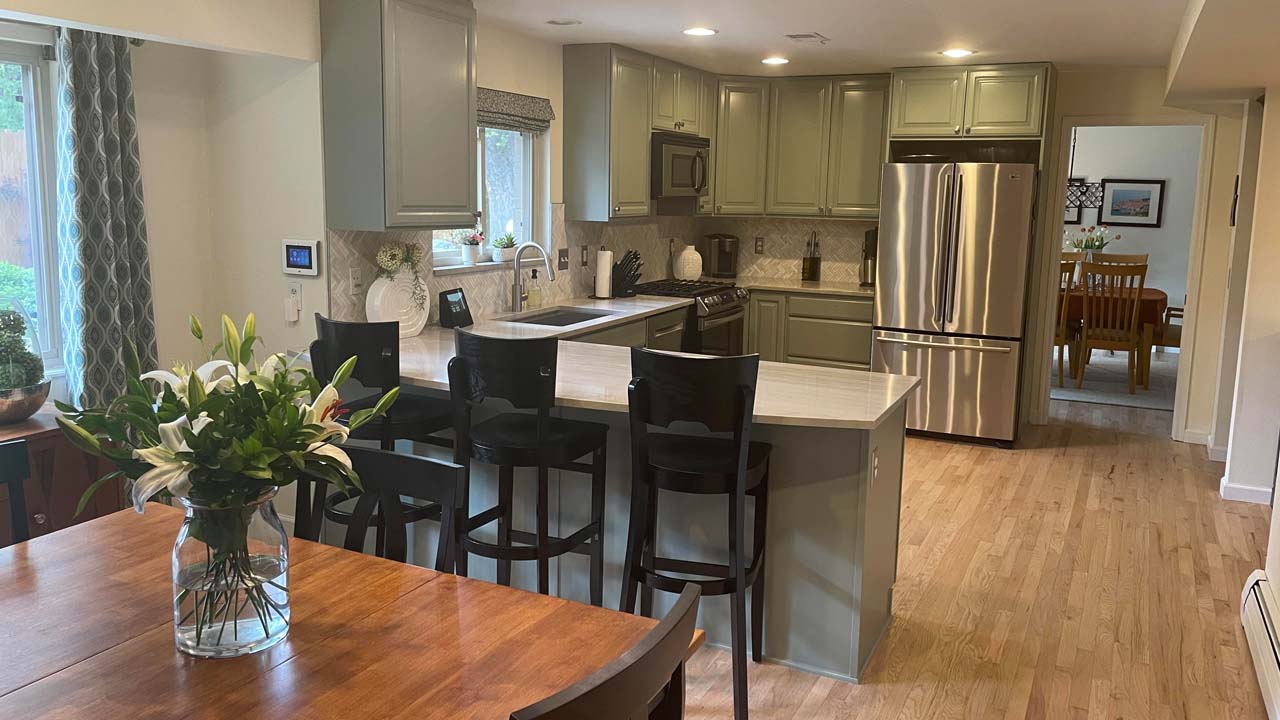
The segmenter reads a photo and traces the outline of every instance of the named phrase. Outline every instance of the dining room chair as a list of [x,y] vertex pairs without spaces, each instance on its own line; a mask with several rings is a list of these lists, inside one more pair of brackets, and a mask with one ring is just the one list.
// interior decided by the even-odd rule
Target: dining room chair
[[345,549],[362,552],[365,546],[368,530],[381,524],[384,540],[381,544],[375,543],[375,555],[407,563],[408,522],[402,508],[402,496],[428,502],[435,510],[433,514],[440,522],[434,570],[453,573],[457,543],[455,522],[464,483],[463,468],[456,464],[425,457],[363,447],[343,446],[362,485],[348,523],[344,544]]
[[10,545],[30,540],[30,529],[25,499],[25,483],[30,476],[28,447],[25,440],[11,440],[0,444],[0,485],[7,487],[10,518]]
[[1060,286],[1058,310],[1058,318],[1054,341],[1058,354],[1058,386],[1064,388],[1064,366],[1069,365],[1074,378],[1079,352],[1077,345],[1079,340],[1079,328],[1070,326],[1069,319],[1071,300],[1076,287],[1077,260],[1067,260],[1063,252],[1064,258],[1060,263]]
[[[1184,306],[1168,306],[1165,311],[1160,330],[1160,336],[1155,344],[1159,345],[1163,348],[1180,347],[1185,313],[1185,296],[1184,298]],[[1175,325],[1174,320],[1178,321]]]
[[666,617],[637,644],[608,665],[558,693],[512,713],[509,720],[596,720],[604,718],[620,720],[676,720],[683,717],[686,656],[694,633],[700,594],[698,585],[687,585]]
[[1126,254],[1120,253],[1102,253],[1094,252],[1088,261],[1096,264],[1117,265],[1147,265],[1149,258],[1149,254],[1143,253]]
[[1083,360],[1095,349],[1123,351],[1128,352],[1128,382],[1130,395],[1136,393],[1141,341],[1138,319],[1147,266],[1139,264],[1108,264],[1085,262],[1082,267],[1083,282],[1078,291],[1082,294],[1083,308],[1083,320],[1080,344],[1081,361],[1077,376],[1077,389],[1083,386],[1086,364]]

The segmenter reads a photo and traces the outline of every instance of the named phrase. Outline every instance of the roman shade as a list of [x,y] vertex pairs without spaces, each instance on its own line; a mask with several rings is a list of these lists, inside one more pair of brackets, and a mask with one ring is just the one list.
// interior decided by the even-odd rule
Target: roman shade
[[481,87],[477,87],[477,124],[483,127],[523,132],[540,133],[547,131],[555,116],[549,99]]

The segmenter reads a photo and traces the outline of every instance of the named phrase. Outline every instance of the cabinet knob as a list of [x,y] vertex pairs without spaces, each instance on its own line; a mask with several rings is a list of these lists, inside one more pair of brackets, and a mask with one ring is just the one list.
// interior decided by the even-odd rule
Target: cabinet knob
[[36,525],[45,525],[48,519],[46,513],[37,513],[32,516],[32,523]]
[[965,129],[966,134],[971,134],[972,132],[972,128],[970,127],[966,127],[966,131]]
[[716,205],[715,211],[718,213],[721,212],[722,208],[722,205]]
[[954,127],[954,134],[959,134],[962,128],[958,125]]
[[614,206],[613,210],[615,214],[616,213],[620,213],[622,211],[621,210],[620,206]]

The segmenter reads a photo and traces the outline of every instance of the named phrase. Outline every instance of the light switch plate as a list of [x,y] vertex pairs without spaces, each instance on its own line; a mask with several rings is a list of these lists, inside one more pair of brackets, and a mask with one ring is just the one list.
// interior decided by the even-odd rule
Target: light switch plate
[[589,264],[589,251],[587,245],[581,245],[580,248],[580,267],[587,267]]
[[557,269],[563,271],[568,271],[570,262],[569,259],[569,248],[559,248],[557,255]]
[[757,236],[755,239],[754,248],[754,254],[764,254],[764,237]]
[[364,294],[367,289],[365,283],[365,279],[363,269],[356,267],[351,267],[348,272],[348,281],[350,288],[350,295],[357,296]]

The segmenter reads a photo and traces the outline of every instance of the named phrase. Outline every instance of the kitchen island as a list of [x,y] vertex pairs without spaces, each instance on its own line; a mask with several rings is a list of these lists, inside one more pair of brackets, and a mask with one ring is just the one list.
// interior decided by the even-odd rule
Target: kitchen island
[[[855,681],[889,624],[896,567],[906,400],[918,379],[841,369],[761,362],[752,438],[773,444],[767,536],[764,656],[776,662],[838,678]],[[618,607],[630,494],[630,460],[626,391],[630,380],[630,348],[562,340],[559,349],[557,388],[558,414],[609,424],[606,530],[605,603]],[[658,552],[693,560],[726,563],[728,554],[727,501],[724,497],[663,494],[660,499]],[[430,392],[448,393],[447,364],[454,354],[453,331],[430,326],[421,335],[401,341],[401,382]],[[581,474],[552,472],[552,534],[562,535],[584,525],[588,509],[589,479]],[[587,557],[571,555],[552,563],[552,593],[587,601]],[[712,643],[728,646],[729,597],[705,597],[698,621]],[[484,334],[526,337],[575,334],[574,328],[551,328],[500,321],[482,321],[471,329]],[[472,512],[491,506],[496,498],[496,468],[476,464],[472,476]],[[533,527],[532,470],[516,473],[515,526],[524,530]],[[635,298],[624,301],[582,301],[576,305],[660,312],[677,299]],[[512,585],[535,588],[533,563],[515,563]],[[486,579],[495,577],[494,562],[472,557],[470,575]],[[675,597],[656,592],[655,611],[664,613]],[[416,543],[420,552],[431,552],[429,537]],[[423,445],[415,450],[436,455],[442,450]]]

